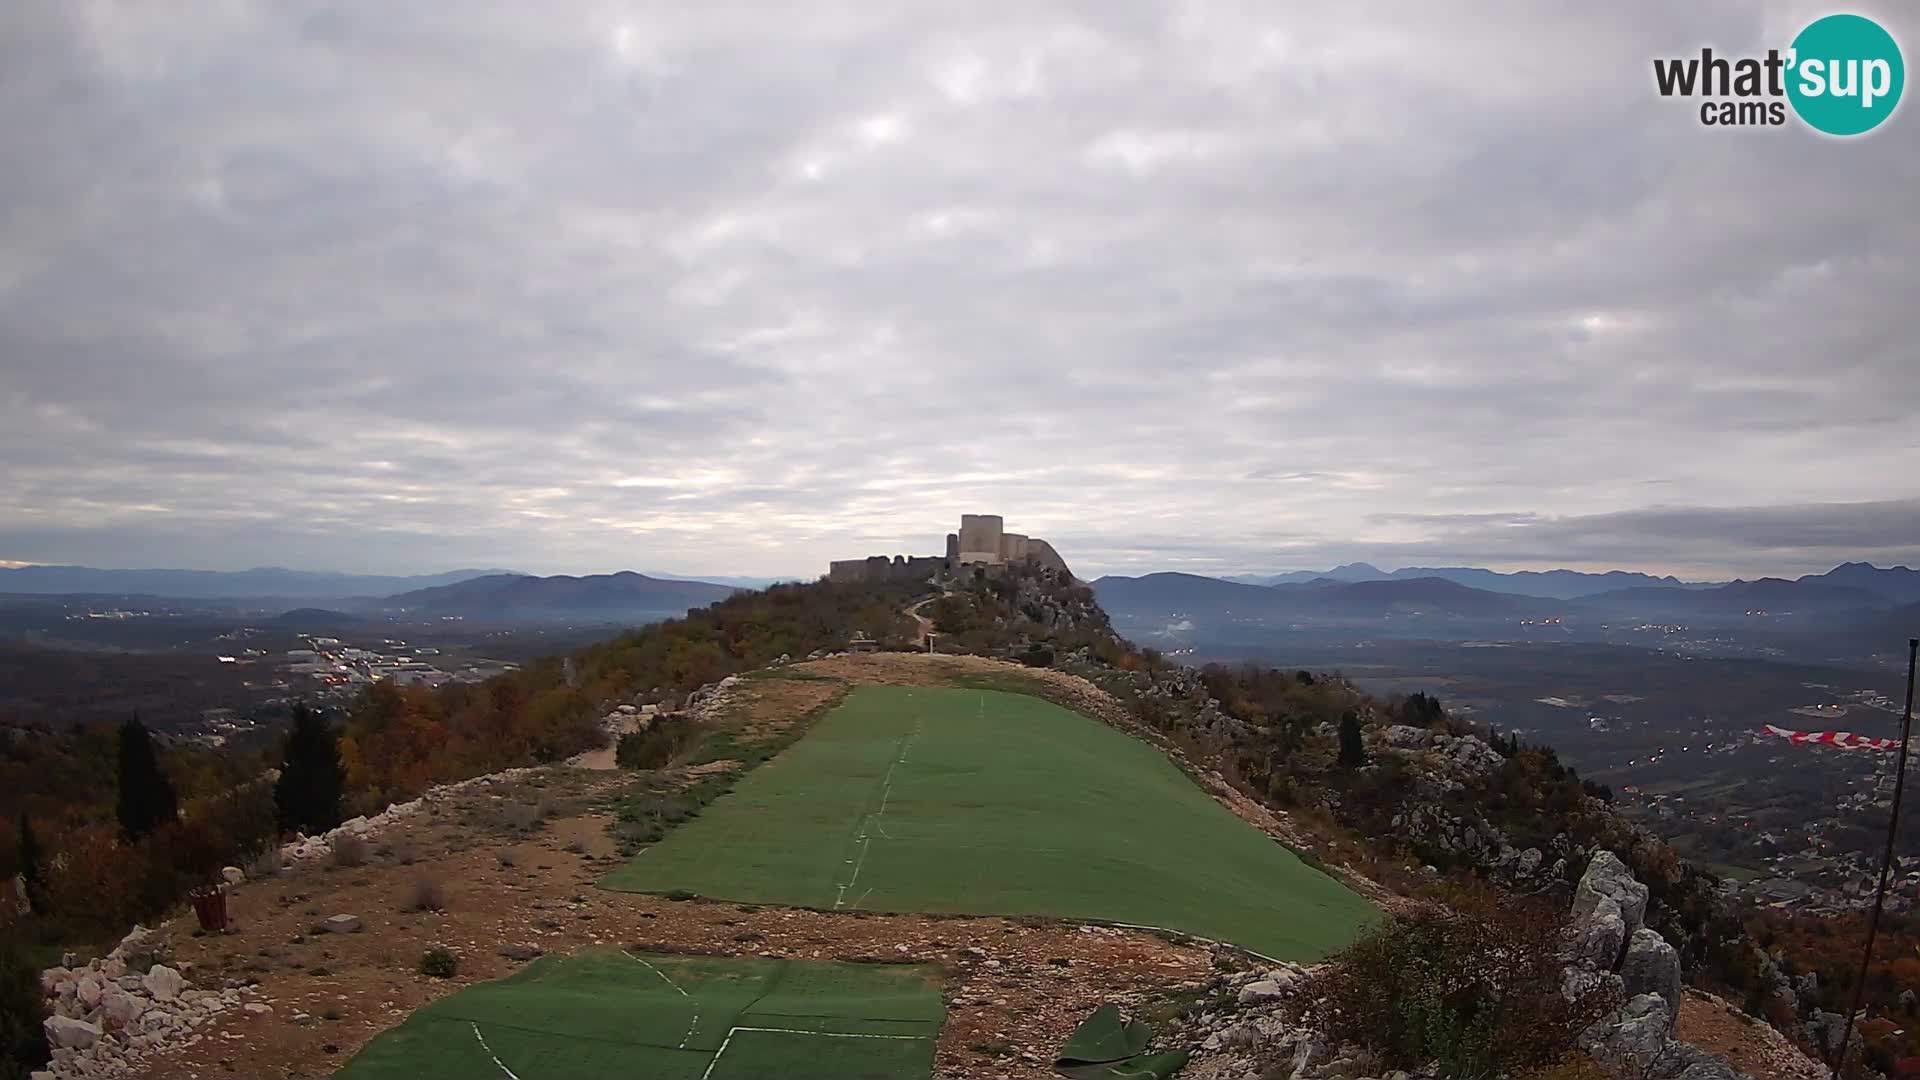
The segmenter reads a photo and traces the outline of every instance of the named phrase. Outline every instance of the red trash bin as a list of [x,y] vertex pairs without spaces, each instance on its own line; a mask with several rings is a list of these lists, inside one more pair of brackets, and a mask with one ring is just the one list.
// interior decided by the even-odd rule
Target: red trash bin
[[228,926],[227,895],[224,886],[212,886],[193,892],[191,899],[201,929],[208,932],[224,932]]

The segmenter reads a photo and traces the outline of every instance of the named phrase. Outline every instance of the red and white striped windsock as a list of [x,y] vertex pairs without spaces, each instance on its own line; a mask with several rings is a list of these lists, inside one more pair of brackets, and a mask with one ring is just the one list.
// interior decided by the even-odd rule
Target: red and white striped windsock
[[1786,738],[1794,744],[1818,744],[1829,745],[1845,749],[1893,750],[1898,748],[1900,740],[1888,738],[1876,738],[1845,731],[1821,731],[1811,732],[1791,730],[1768,724],[1764,726],[1767,733]]

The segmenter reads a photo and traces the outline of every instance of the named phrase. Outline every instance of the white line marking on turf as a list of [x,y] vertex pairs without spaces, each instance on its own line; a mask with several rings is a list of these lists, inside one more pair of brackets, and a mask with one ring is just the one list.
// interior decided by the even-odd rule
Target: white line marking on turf
[[790,1029],[744,1026],[735,1026],[730,1029],[706,1070],[702,1073],[701,1080],[708,1080],[729,1045],[734,1035],[741,1032],[757,1032],[805,1035],[822,1037],[891,1040],[919,1041],[930,1037],[919,1035],[898,1035],[810,1031],[801,1029]]
[[871,842],[868,832],[869,827],[879,832],[884,839],[893,839],[885,830],[882,819],[890,799],[892,783],[896,768],[905,761],[913,741],[920,732],[922,720],[917,719],[913,730],[902,738],[898,754],[890,766],[883,780],[883,791],[881,803],[877,811],[862,820],[860,833],[857,837],[862,846],[857,860],[843,860],[843,865],[851,861],[856,866],[852,876],[846,883],[837,885],[835,910],[845,906],[845,894],[856,884]]
[[519,1080],[518,1076],[502,1062],[491,1050],[481,1033],[476,1023],[469,1023],[476,1039],[493,1062],[510,1080]]
[[700,1019],[697,1000],[654,965],[644,959],[622,949],[622,954],[646,967],[691,1002],[694,1002],[694,1017],[678,1048],[684,1050],[697,1029]]

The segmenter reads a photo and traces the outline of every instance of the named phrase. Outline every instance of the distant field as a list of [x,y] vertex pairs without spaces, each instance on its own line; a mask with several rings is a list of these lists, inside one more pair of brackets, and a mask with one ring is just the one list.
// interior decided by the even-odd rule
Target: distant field
[[944,1006],[934,977],[924,967],[595,951],[565,958],[545,957],[509,978],[468,988],[414,1013],[401,1026],[377,1037],[338,1074],[338,1080],[410,1080],[427,1076],[535,1080],[644,1076],[650,1080],[750,1080],[774,1075],[789,1080],[922,1080],[929,1075]]
[[1153,748],[1103,725],[1031,696],[969,689],[862,687],[794,746],[748,775],[734,791],[601,882],[608,889],[662,893],[680,889],[719,899],[845,910],[1058,916],[1166,928],[1226,941],[1278,959],[1315,960],[1350,943],[1378,913],[1367,902],[1219,806]]

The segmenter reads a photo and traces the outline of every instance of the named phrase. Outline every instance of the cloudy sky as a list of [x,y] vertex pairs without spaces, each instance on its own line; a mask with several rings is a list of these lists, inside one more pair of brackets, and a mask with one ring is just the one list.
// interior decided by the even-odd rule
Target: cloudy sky
[[[830,556],[935,550],[962,511],[1001,512],[1010,528],[1050,538],[1079,572],[1280,570],[1346,561],[1636,568],[1713,576],[1818,570],[1844,559],[1920,562],[1920,115],[1911,102],[1873,135],[1836,141],[1800,128],[1704,129],[1693,105],[1653,94],[1652,57],[1779,48],[1824,8],[1783,3],[1382,5],[1241,3],[917,4],[201,2],[190,5],[11,0],[0,22],[0,561],[406,572],[476,565],[549,572],[818,573]],[[1920,53],[1920,18],[1887,3],[1868,12]]]

